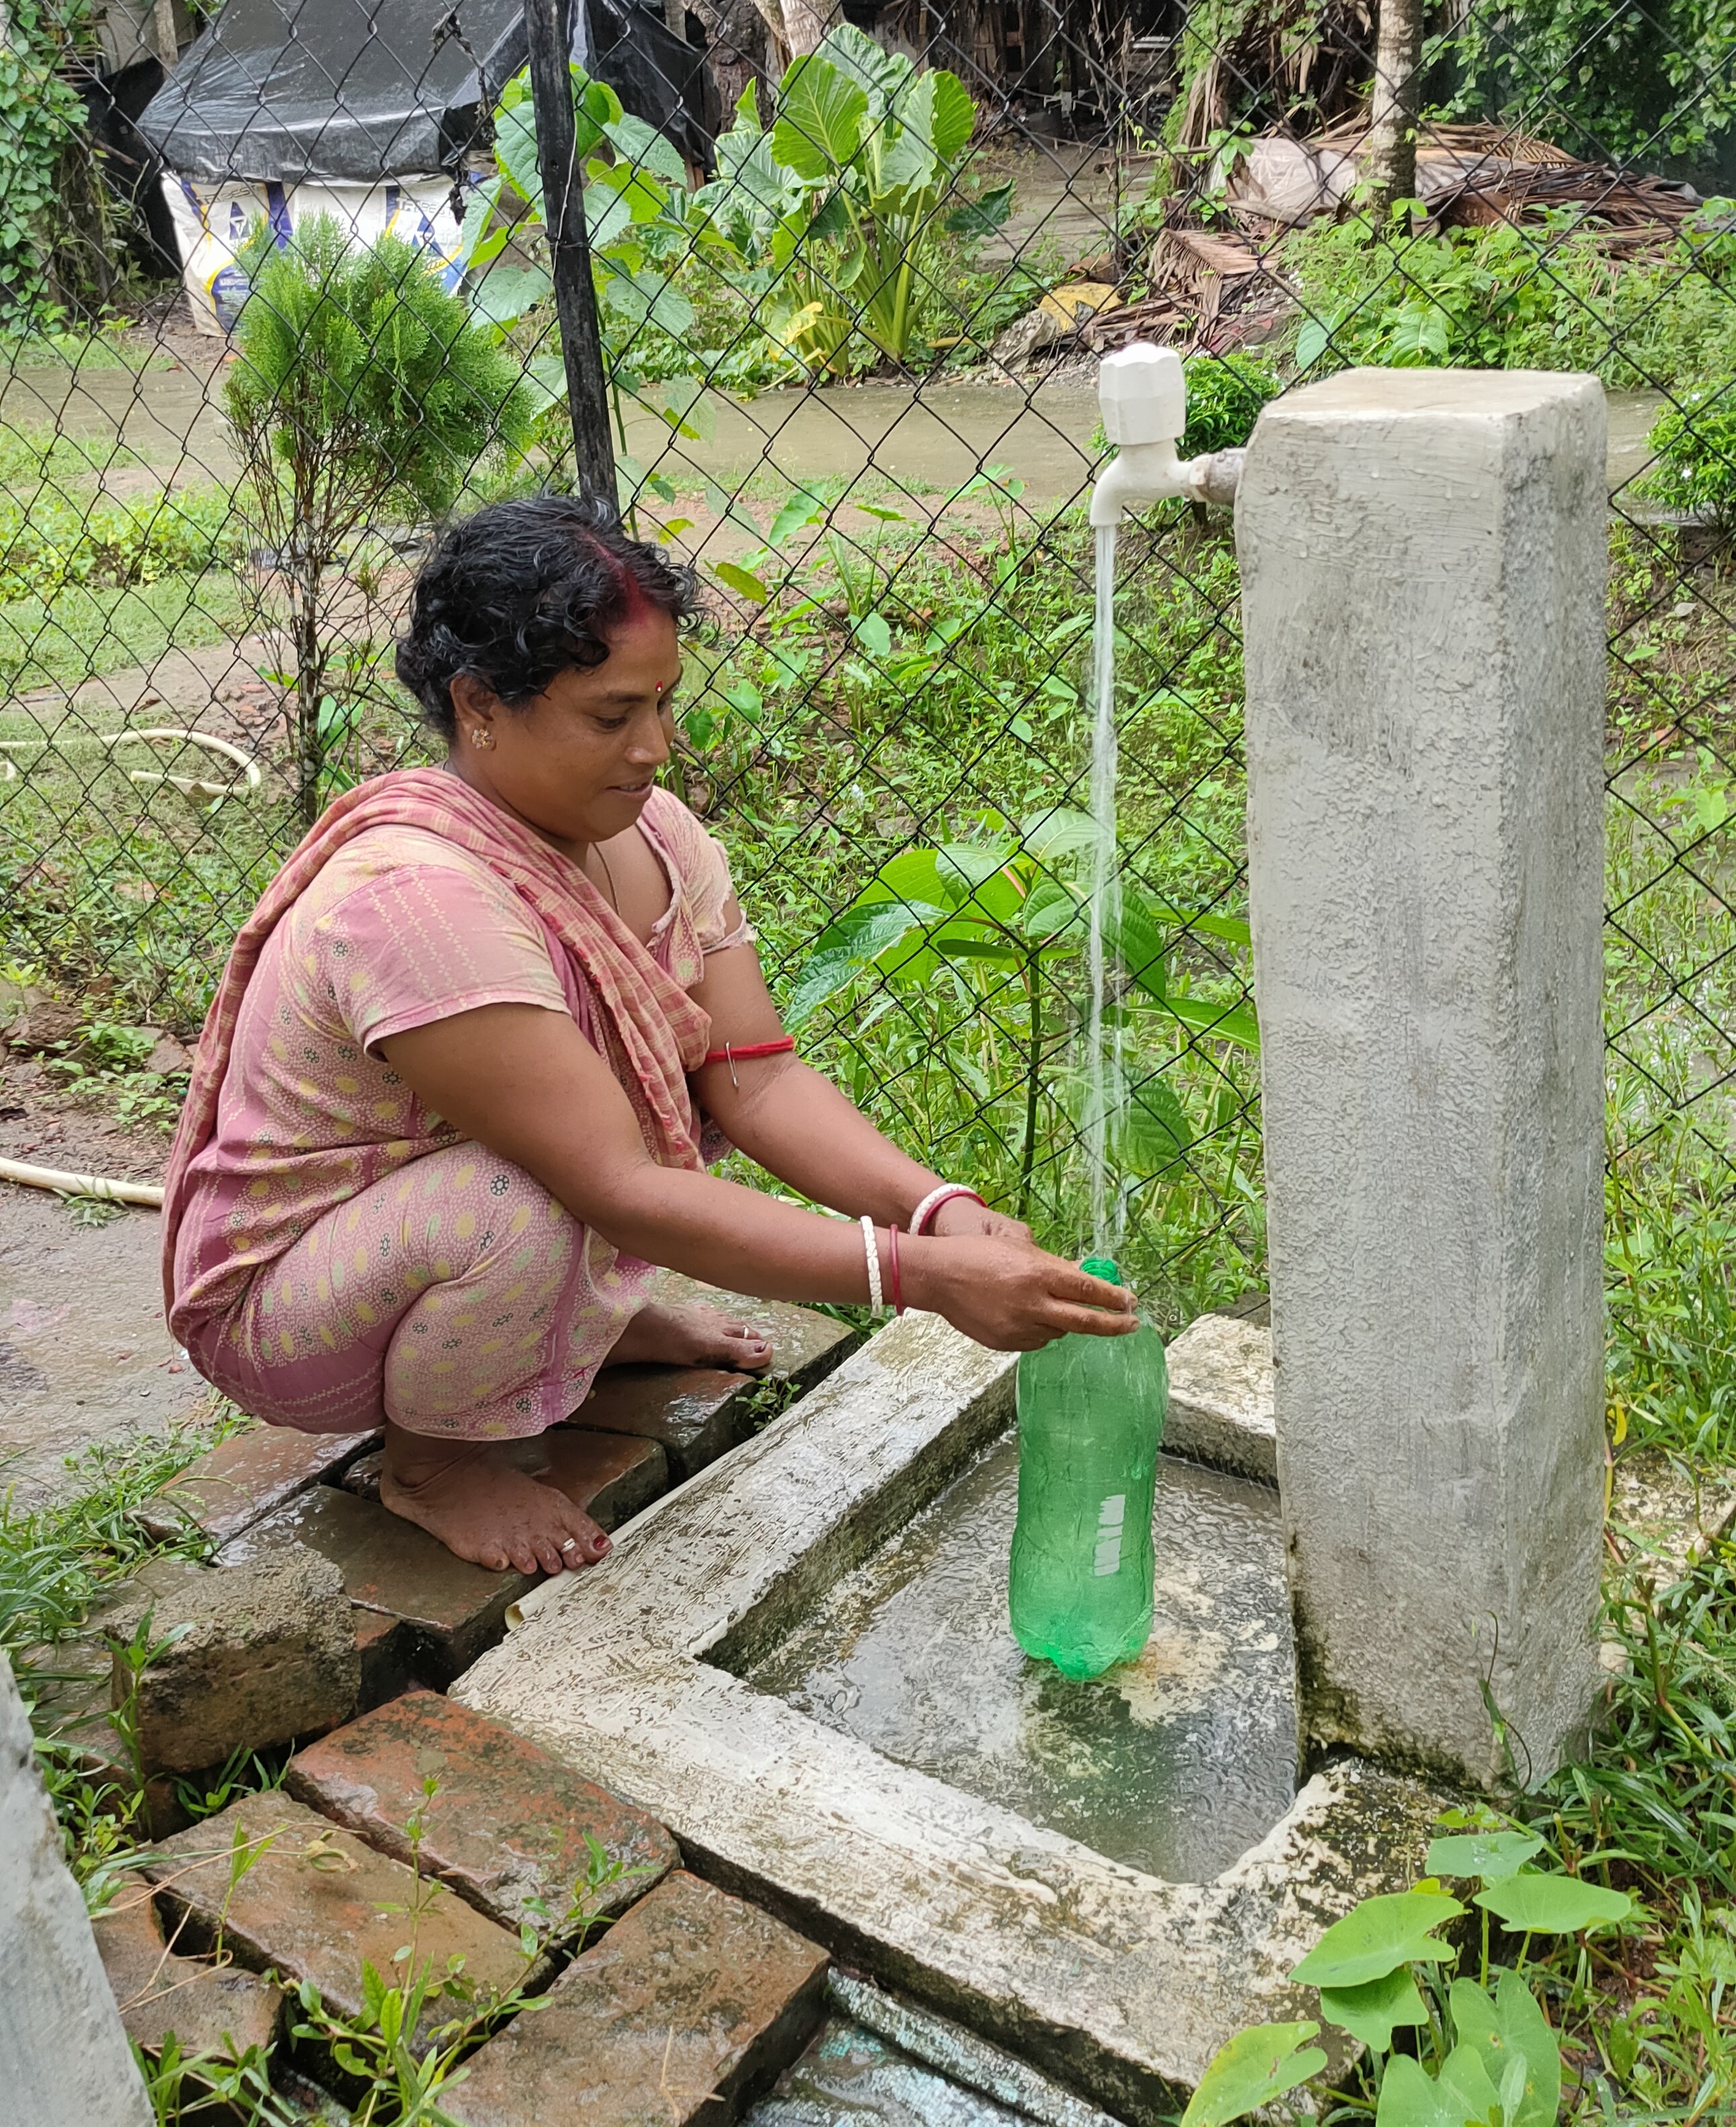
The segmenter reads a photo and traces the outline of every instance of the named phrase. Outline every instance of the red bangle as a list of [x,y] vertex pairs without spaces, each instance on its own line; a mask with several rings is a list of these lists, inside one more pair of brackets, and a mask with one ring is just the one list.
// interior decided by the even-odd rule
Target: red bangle
[[889,1273],[890,1291],[894,1315],[901,1315],[904,1310],[901,1290],[899,1247],[899,1231],[897,1222],[889,1224]]
[[714,1064],[753,1060],[778,1054],[793,1053],[796,1045],[794,1036],[785,1035],[777,1040],[762,1043],[735,1046],[726,1043],[723,1047],[707,1052],[700,1068]]

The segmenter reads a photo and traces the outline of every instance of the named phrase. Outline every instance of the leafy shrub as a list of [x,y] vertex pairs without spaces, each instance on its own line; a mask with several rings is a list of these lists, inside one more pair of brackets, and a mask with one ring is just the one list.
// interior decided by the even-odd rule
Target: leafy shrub
[[1187,425],[1178,448],[1183,457],[1244,446],[1250,438],[1262,406],[1282,391],[1281,381],[1269,363],[1250,353],[1233,353],[1221,357],[1197,355],[1186,364]]
[[0,600],[32,595],[48,599],[74,584],[126,590],[178,572],[197,573],[235,559],[240,546],[233,520],[233,499],[228,490],[213,485],[91,502],[47,485],[0,494]]
[[58,9],[37,0],[13,0],[0,43],[0,325],[12,329],[36,322],[45,294],[43,219],[56,198],[55,178],[62,146],[84,123],[83,100],[58,71],[64,29]]
[[339,650],[331,632],[328,579],[351,541],[395,512],[418,519],[444,514],[480,463],[522,450],[530,438],[534,402],[515,360],[437,280],[420,253],[394,237],[353,250],[335,220],[317,216],[259,268],[235,330],[236,362],[225,385],[225,408],[265,546],[280,559],[294,642],[300,808],[308,822],[317,815],[328,741],[344,720],[325,687]]
[[736,123],[717,143],[720,176],[698,197],[702,209],[735,248],[752,276],[754,320],[809,370],[847,372],[883,358],[900,364],[965,334],[972,320],[948,298],[947,282],[972,240],[992,232],[1010,212],[1013,187],[1008,182],[972,201],[963,196],[976,107],[960,79],[942,68],[922,71],[847,23],[830,30],[815,52],[798,58],[782,78],[773,127],[762,130],[750,89],[738,103]]
[[1677,407],[1667,411],[1653,427],[1648,442],[1658,461],[1645,481],[1646,491],[1670,507],[1705,514],[1727,529],[1736,523],[1736,396],[1727,386],[1721,389],[1689,393]]
[[1536,232],[1504,225],[1449,230],[1438,236],[1374,235],[1365,221],[1352,220],[1307,230],[1287,249],[1286,263],[1297,282],[1304,315],[1289,344],[1297,368],[1323,371],[1349,365],[1489,367],[1591,371],[1613,388],[1694,388],[1736,372],[1736,239],[1717,225],[1729,203],[1715,200],[1663,258],[1627,263],[1610,259],[1592,232],[1576,228],[1566,216]]

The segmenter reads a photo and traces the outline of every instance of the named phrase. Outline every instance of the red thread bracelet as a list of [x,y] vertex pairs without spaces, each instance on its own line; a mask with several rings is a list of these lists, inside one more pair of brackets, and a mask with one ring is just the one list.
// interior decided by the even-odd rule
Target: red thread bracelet
[[727,1043],[723,1048],[709,1051],[704,1059],[704,1066],[722,1062],[733,1064],[737,1061],[757,1059],[777,1054],[793,1053],[795,1047],[794,1037],[785,1035],[779,1040],[737,1047]]
[[891,1295],[894,1315],[901,1316],[904,1310],[902,1298],[899,1248],[899,1229],[895,1220],[889,1225],[889,1277]]

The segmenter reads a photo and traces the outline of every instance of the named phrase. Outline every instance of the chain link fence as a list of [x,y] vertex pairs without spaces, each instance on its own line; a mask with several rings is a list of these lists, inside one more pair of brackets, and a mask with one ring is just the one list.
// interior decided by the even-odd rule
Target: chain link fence
[[[988,0],[978,6],[819,0],[576,0],[574,119],[609,453],[632,522],[698,567],[709,619],[690,644],[674,786],[723,838],[800,1045],[896,1137],[1072,1248],[1084,1237],[1084,812],[1093,561],[1081,504],[1099,459],[1093,376],[1103,352],[1140,338],[1184,353],[1193,452],[1244,441],[1266,398],[1349,362],[1595,369],[1611,391],[1609,1003],[1612,1266],[1623,1399],[1683,1399],[1720,1428],[1733,1043],[1728,527],[1736,487],[1734,70],[1716,9],[1700,0],[1416,7],[1414,0]],[[82,1007],[63,1065],[122,1079],[164,1029],[190,1039],[235,927],[310,817],[355,779],[429,755],[391,664],[406,589],[434,523],[486,498],[595,479],[598,420],[574,443],[571,221],[551,250],[523,16],[505,0],[377,8],[230,0],[202,18],[170,0],[33,14],[12,0],[9,80],[35,81],[33,168],[60,173],[12,248],[0,212],[0,892],[15,1011],[54,988]],[[1175,1318],[1259,1283],[1264,1259],[1256,1035],[1245,940],[1237,576],[1227,515],[1173,503],[1123,529],[1118,607],[1124,931],[1112,1000],[1130,1080],[1111,1141],[1134,1266]]]

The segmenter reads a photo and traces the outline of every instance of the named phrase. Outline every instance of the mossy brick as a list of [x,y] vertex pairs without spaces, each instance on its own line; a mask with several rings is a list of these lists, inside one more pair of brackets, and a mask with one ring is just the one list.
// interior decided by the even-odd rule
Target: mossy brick
[[334,1563],[353,1604],[406,1624],[410,1641],[407,1665],[420,1680],[439,1686],[451,1681],[504,1634],[505,1610],[531,1584],[516,1571],[494,1572],[458,1559],[432,1535],[377,1504],[334,1486],[313,1486],[225,1546],[219,1564],[249,1563],[306,1547]]
[[[652,1440],[562,1426],[519,1442],[500,1443],[499,1452],[529,1474],[562,1491],[605,1529],[614,1529],[662,1493],[668,1483],[669,1465],[661,1445]],[[375,1452],[362,1458],[344,1475],[343,1488],[366,1499],[378,1500],[382,1457]]]
[[442,2105],[467,2127],[720,2127],[798,2055],[822,2018],[827,1954],[766,1912],[684,1872],[675,1873],[633,1908],[560,1977],[536,2013],[519,2018],[471,2058],[467,2080],[442,2096]]
[[183,1561],[159,1561],[145,1585],[105,1615],[106,1628],[119,1639],[144,1629],[155,1651],[139,1670],[116,1655],[111,1694],[115,1708],[129,1706],[139,1761],[145,1772],[193,1773],[222,1764],[235,1750],[259,1750],[324,1732],[354,1713],[359,1694],[359,1660],[353,1615],[340,1575],[326,1559],[303,1549],[279,1556],[212,1570]]
[[378,1443],[377,1431],[339,1434],[303,1433],[290,1428],[262,1426],[234,1435],[193,1462],[140,1509],[137,1518],[149,1534],[172,1541],[193,1525],[221,1545],[314,1485],[339,1472],[354,1458]]
[[[443,1974],[451,1958],[462,1958],[465,1978],[484,1992],[504,1993],[522,1983],[527,1967],[515,1937],[448,1892],[279,1791],[249,1795],[159,1845],[147,1868],[168,1905],[187,1916],[186,1940],[189,1948],[206,1949],[219,1936],[240,1964],[317,1987],[327,2007],[348,2018],[362,2013],[364,1962],[391,1983],[408,1975],[397,1953],[414,1935],[416,1962]],[[237,1856],[250,1864],[237,1874]]]
[[[285,1785],[290,1793],[397,1860],[411,1858],[411,1817],[420,1817],[420,1864],[490,1917],[512,1928],[528,1920],[541,1930],[561,1921],[588,1869],[591,1838],[622,1874],[601,1890],[586,1916],[614,1916],[645,1895],[680,1859],[673,1839],[656,1820],[586,1780],[520,1735],[439,1694],[418,1690],[365,1715],[298,1754],[289,1766]],[[428,1780],[438,1783],[431,1799],[424,1788]]]
[[[233,1540],[219,1555],[219,1563],[244,1563],[304,1546],[334,1562],[353,1604],[405,1624],[407,1639],[381,1648],[368,1681],[384,1696],[396,1663],[422,1684],[443,1688],[504,1634],[506,1611],[540,1576],[492,1571],[460,1560],[429,1532],[348,1486],[319,1485],[306,1490]],[[667,1461],[657,1443],[559,1428],[517,1445],[527,1465],[610,1528],[659,1495],[667,1483]],[[366,1462],[351,1474],[366,1490]]]
[[92,1921],[95,1942],[129,2039],[147,2052],[158,2054],[172,2033],[183,2054],[200,2054],[239,2060],[250,2048],[265,2049],[275,2035],[285,1997],[279,1987],[229,1961],[195,1959],[179,1954],[180,1945],[168,1942],[150,1886],[135,1878],[128,1880],[114,1904]]

